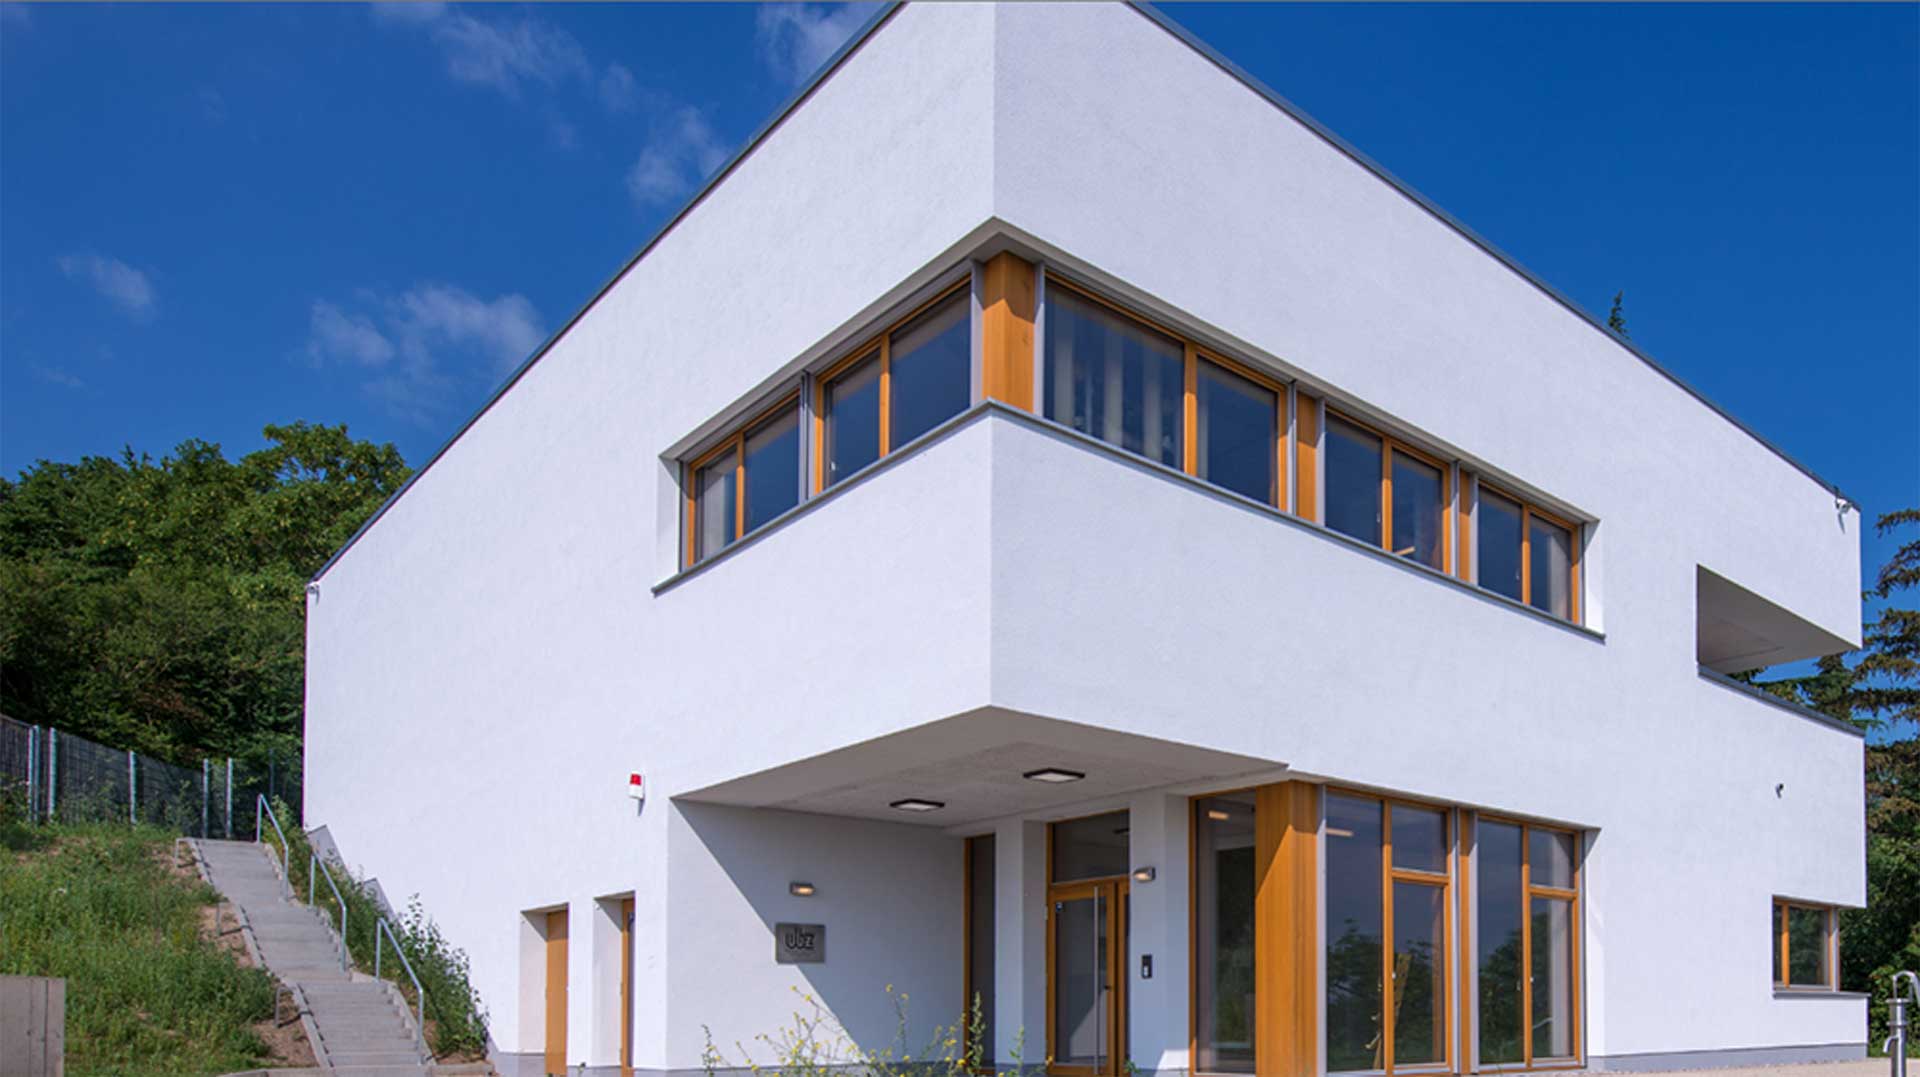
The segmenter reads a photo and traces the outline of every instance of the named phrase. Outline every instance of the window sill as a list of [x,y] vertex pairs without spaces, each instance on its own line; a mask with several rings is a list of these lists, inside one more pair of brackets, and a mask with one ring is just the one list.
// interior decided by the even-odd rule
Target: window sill
[[1869,994],[1822,987],[1788,987],[1775,985],[1772,990],[1774,999],[1830,999],[1863,1000],[1871,998]]

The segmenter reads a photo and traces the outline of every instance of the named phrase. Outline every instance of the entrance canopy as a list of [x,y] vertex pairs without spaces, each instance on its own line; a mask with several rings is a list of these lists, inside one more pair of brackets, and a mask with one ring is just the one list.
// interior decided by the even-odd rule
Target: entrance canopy
[[[1043,815],[1050,810],[1145,789],[1274,772],[1284,763],[991,707],[959,715],[684,793],[679,799],[948,827],[1019,814]],[[893,805],[913,801],[940,807],[916,812]],[[1050,770],[1052,782],[1026,776]]]

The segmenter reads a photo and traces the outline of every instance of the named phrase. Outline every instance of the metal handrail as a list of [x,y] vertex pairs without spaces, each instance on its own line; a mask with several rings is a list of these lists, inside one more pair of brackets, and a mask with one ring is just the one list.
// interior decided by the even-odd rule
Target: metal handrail
[[263,794],[256,794],[256,810],[255,843],[262,843],[261,821],[262,817],[272,824],[273,830],[280,840],[280,878],[283,897],[292,900],[292,894],[290,884],[290,865],[287,852],[289,846],[277,817]]
[[[1906,1077],[1906,1060],[1909,1036],[1907,1007],[1910,1002],[1920,1008],[1920,977],[1913,972],[1902,970],[1893,975],[1889,1003],[1889,1037],[1883,1046],[1890,1059],[1891,1077]],[[1902,981],[1908,986],[1903,996]]]
[[424,1037],[424,992],[387,919],[383,917],[378,919],[376,927],[376,945],[374,975],[376,979],[380,978],[382,939],[390,940],[416,992],[416,1013],[415,1028],[418,1048],[424,1057],[427,1053]]
[[348,969],[347,905],[325,864],[315,852],[310,852],[308,906],[315,906],[315,875],[325,878],[336,901],[339,911],[339,936],[341,951],[341,966],[343,970]]

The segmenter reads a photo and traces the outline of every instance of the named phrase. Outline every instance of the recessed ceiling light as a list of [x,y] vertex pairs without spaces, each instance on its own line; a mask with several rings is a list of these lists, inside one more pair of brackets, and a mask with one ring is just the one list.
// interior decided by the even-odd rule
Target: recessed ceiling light
[[929,812],[941,809],[946,806],[944,802],[918,798],[906,798],[891,802],[889,806],[895,809],[910,812]]
[[1047,767],[1023,773],[1024,779],[1056,784],[1072,782],[1084,779],[1086,775],[1081,772],[1055,767]]

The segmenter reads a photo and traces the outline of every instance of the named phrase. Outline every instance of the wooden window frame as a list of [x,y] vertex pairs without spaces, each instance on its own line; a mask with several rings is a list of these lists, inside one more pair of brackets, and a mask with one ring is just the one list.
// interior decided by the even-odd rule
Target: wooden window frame
[[[1382,960],[1381,1069],[1348,1072],[1375,1074],[1439,1074],[1460,1072],[1455,1063],[1460,1056],[1451,1026],[1455,1009],[1463,1000],[1456,998],[1461,931],[1455,921],[1458,866],[1456,853],[1460,846],[1461,811],[1453,805],[1335,785],[1324,786],[1321,802],[1323,841],[1328,795],[1372,801],[1382,806],[1381,866],[1382,898]],[[1441,956],[1444,966],[1439,981],[1444,985],[1445,997],[1441,1000],[1444,1061],[1398,1065],[1393,1058],[1395,1025],[1393,1001],[1393,883],[1404,882],[1440,888],[1442,897],[1443,933]],[[1392,812],[1395,805],[1426,811],[1438,811],[1447,822],[1447,868],[1443,873],[1393,867]],[[1325,878],[1322,874],[1320,901],[1325,903]],[[1324,933],[1317,946],[1324,953],[1327,943]],[[1328,986],[1323,980],[1318,986],[1323,1000]]]
[[[1781,929],[1777,954],[1780,965],[1780,978],[1773,981],[1775,990],[1814,993],[1830,993],[1839,991],[1839,940],[1837,908],[1830,905],[1775,897],[1772,906],[1781,911]],[[1791,912],[1796,909],[1820,913],[1822,917],[1822,929],[1828,976],[1828,982],[1817,984],[1793,984],[1790,960],[1792,931]]]
[[[798,409],[800,395],[797,387],[782,393],[774,404],[756,412],[746,421],[737,425],[715,443],[689,459],[682,472],[683,516],[684,521],[682,567],[689,568],[718,554],[746,536],[746,485],[745,442],[747,437],[786,408]],[[697,544],[700,527],[698,478],[702,469],[728,455],[734,454],[734,534],[726,546],[702,556]],[[796,503],[806,500],[803,489]]]
[[[1475,1072],[1508,1073],[1582,1069],[1584,1064],[1584,927],[1583,916],[1584,836],[1579,830],[1531,822],[1491,813],[1475,813],[1476,844],[1473,853],[1477,878],[1477,829],[1487,822],[1520,829],[1521,865],[1522,987],[1522,1061],[1517,1064],[1481,1065],[1479,1055],[1479,1022],[1471,1021],[1472,1057]],[[1573,994],[1570,1005],[1573,1020],[1571,1056],[1547,1056],[1542,1063],[1533,1052],[1532,903],[1536,897],[1569,901],[1571,982]],[[1573,843],[1573,885],[1570,889],[1533,884],[1531,874],[1531,834],[1536,830],[1568,835]],[[1474,984],[1477,992],[1479,974],[1478,955],[1474,952]]]
[[[1521,507],[1521,542],[1520,551],[1521,581],[1521,603],[1549,616],[1557,616],[1531,605],[1532,579],[1531,534],[1534,517],[1564,529],[1569,533],[1569,615],[1565,620],[1572,624],[1581,624],[1583,615],[1582,580],[1583,525],[1548,510],[1498,484],[1481,477],[1476,480],[1475,503],[1489,492]],[[1479,536],[1477,524],[1482,514],[1475,512],[1474,540],[1477,548]]]
[[[878,453],[872,464],[877,464],[900,447],[892,443],[891,336],[914,319],[941,304],[971,290],[973,283],[970,277],[963,277],[912,308],[820,371],[813,379],[812,416],[812,455],[807,492],[809,496],[827,491],[825,449],[828,419],[825,406],[828,389],[838,380],[865,362],[878,356],[877,421]],[[976,372],[969,372],[973,399],[979,399],[981,387]],[[973,329],[969,326],[970,347]]]
[[1438,470],[1441,476],[1441,496],[1442,518],[1440,532],[1442,559],[1441,566],[1425,566],[1448,575],[1455,571],[1456,545],[1454,540],[1457,507],[1454,492],[1454,468],[1440,458],[1368,421],[1357,418],[1352,413],[1329,404],[1326,410],[1329,424],[1336,419],[1380,438],[1382,449],[1378,498],[1381,536],[1379,547],[1390,555],[1423,565],[1410,552],[1403,554],[1393,550],[1393,455],[1398,452]]
[[[1198,473],[1198,389],[1199,363],[1205,361],[1250,381],[1275,395],[1274,481],[1268,499],[1258,502],[1282,512],[1292,512],[1288,473],[1294,438],[1291,383],[1229,356],[1159,322],[1139,314],[1079,284],[1049,272],[1046,281],[1048,289],[1058,288],[1080,299],[1099,305],[1117,316],[1144,327],[1179,344],[1182,350],[1182,444],[1179,471],[1206,483]],[[1044,417],[1045,403],[1041,398],[1038,409]]]

